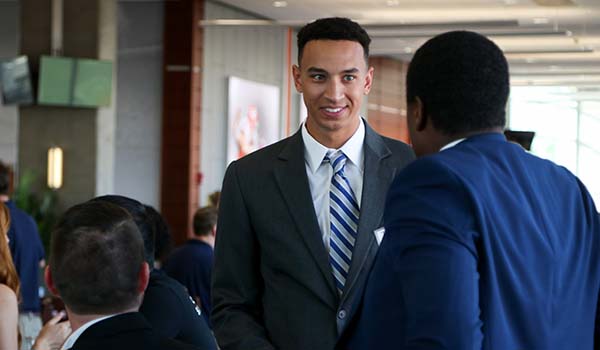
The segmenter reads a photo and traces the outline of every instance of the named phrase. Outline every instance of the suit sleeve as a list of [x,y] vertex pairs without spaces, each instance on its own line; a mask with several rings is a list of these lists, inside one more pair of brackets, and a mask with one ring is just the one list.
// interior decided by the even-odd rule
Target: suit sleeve
[[403,330],[398,334],[404,334],[399,349],[481,349],[483,340],[479,304],[477,239],[479,234],[473,231],[472,201],[459,180],[443,166],[426,159],[410,166],[395,179],[388,195],[384,219],[386,229],[385,238],[380,249],[380,258],[385,260],[389,275],[394,281],[391,285],[397,290],[389,292],[402,298],[402,310],[393,310],[404,315]]
[[269,342],[263,323],[263,310],[262,301],[263,283],[260,271],[259,246],[251,223],[247,205],[243,197],[243,192],[239,182],[236,161],[229,166],[226,172],[222,189],[216,239],[214,269],[212,275],[212,307],[211,319],[216,337],[221,350],[274,349],[273,345]]

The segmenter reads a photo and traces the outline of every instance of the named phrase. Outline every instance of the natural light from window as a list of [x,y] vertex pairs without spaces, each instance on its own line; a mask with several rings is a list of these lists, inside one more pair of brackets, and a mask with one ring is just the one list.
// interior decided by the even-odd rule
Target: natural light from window
[[578,89],[573,87],[512,87],[509,109],[509,117],[508,128],[512,130],[527,131],[532,131],[536,132],[531,149],[532,153],[564,166],[579,177],[586,186],[594,199],[597,209],[600,205],[600,98],[592,99],[579,93]]

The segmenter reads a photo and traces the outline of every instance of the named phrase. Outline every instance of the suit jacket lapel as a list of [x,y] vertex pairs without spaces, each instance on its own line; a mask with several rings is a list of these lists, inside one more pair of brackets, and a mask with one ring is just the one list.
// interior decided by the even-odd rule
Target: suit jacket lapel
[[315,212],[305,167],[304,146],[302,139],[301,132],[299,131],[289,139],[288,143],[279,156],[280,161],[275,168],[275,178],[299,232],[307,247],[317,264],[332,294],[332,298],[328,298],[329,303],[335,308],[337,303],[337,293],[330,265],[328,259],[328,254],[323,243],[320,229]]
[[353,251],[353,255],[342,299],[348,296],[355,284],[362,269],[368,269],[376,254],[378,247],[373,231],[378,228],[382,220],[386,194],[389,186],[395,175],[395,168],[388,166],[385,159],[391,156],[391,152],[384,143],[380,136],[373,131],[365,121],[366,130],[364,148],[364,163],[363,186],[357,239]]

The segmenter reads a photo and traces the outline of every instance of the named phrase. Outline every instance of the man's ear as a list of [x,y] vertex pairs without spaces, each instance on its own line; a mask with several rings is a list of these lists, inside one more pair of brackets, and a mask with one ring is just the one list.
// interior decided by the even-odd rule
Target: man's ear
[[297,92],[301,93],[303,92],[301,78],[301,71],[299,66],[297,65],[293,65],[292,67],[292,71],[294,82],[295,87],[297,91]]
[[365,78],[364,95],[368,95],[372,87],[374,70],[374,67],[369,67]]
[[144,261],[141,266],[138,278],[138,291],[139,293],[143,293],[146,289],[149,281],[150,269],[148,263]]
[[45,269],[44,273],[44,277],[46,285],[49,291],[53,294],[57,296],[59,296],[58,290],[55,287],[50,268],[49,264]]
[[427,127],[428,119],[429,119],[426,113],[424,105],[421,99],[417,95],[414,102],[415,106],[414,110],[415,116],[415,129],[418,131],[422,131]]

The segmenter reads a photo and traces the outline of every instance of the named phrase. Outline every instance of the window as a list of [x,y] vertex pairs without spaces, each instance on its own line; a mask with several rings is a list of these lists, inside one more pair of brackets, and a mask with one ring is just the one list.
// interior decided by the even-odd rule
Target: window
[[532,154],[551,160],[560,165],[564,166],[579,177],[586,186],[597,204],[600,204],[600,101],[586,100],[579,100],[577,88],[569,87],[512,87],[509,111],[509,128],[513,130],[532,131],[536,133],[531,150]]

